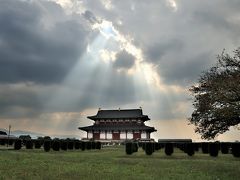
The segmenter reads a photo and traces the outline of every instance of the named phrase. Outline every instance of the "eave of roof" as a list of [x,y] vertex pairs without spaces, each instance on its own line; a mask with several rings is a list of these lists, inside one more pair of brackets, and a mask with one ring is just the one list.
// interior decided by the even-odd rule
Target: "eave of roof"
[[129,126],[123,125],[121,126],[117,125],[119,126],[113,125],[91,125],[93,126],[79,127],[80,130],[88,131],[92,130],[101,131],[106,131],[115,130],[119,131],[128,130],[143,130],[152,132],[157,131],[154,127],[145,126],[141,125],[127,125]]
[[120,117],[113,116],[115,117],[105,117],[91,116],[86,117],[90,119],[92,120],[103,119],[124,119],[122,120],[127,119],[141,119],[147,121],[145,120],[150,120],[150,119],[147,115],[144,115],[140,116],[128,117],[118,116]]

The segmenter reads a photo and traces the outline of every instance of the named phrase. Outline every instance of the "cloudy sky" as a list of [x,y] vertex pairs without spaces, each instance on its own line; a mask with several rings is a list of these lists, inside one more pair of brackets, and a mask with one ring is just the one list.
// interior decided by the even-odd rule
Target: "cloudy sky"
[[[78,127],[93,124],[85,116],[96,114],[99,107],[103,109],[134,108],[143,107],[143,112],[151,118],[147,125],[154,126],[159,131],[151,135],[155,138],[192,138],[199,141],[201,136],[194,134],[194,127],[188,125],[187,119],[192,112],[191,97],[187,89],[196,82],[200,73],[215,64],[217,54],[221,53],[224,48],[229,54],[240,45],[240,0],[234,0],[129,0],[0,0],[0,128],[7,128],[10,123],[13,130],[20,130],[31,131],[51,135],[72,135],[82,138],[85,134],[77,129]],[[231,131],[216,138],[220,140],[235,140],[240,138],[238,130],[231,129]]]

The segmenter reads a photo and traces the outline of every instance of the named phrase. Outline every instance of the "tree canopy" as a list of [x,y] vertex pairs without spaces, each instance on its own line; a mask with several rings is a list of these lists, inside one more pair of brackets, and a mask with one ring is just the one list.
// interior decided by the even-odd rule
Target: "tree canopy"
[[240,122],[240,47],[234,51],[234,55],[232,56],[227,53],[223,52],[217,56],[217,64],[201,74],[198,81],[197,85],[191,86],[190,91],[194,98],[193,104],[194,110],[190,118],[189,119],[190,123],[196,125],[195,132],[201,134],[202,139],[213,139],[217,136],[229,130],[230,127],[234,126],[238,126]]

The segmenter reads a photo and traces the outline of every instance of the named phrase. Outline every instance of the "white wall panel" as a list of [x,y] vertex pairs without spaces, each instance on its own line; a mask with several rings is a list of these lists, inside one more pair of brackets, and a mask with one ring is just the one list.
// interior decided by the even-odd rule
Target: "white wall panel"
[[100,132],[100,139],[105,139],[105,132]]
[[88,132],[88,138],[90,138],[88,139],[93,138],[93,133],[92,132]]
[[147,136],[146,132],[142,132],[141,135],[141,136],[142,139],[146,139],[147,137]]
[[133,133],[132,132],[128,132],[127,135],[127,139],[133,139]]
[[120,139],[126,139],[126,132],[121,132],[120,135]]
[[112,139],[112,132],[107,132],[107,139]]

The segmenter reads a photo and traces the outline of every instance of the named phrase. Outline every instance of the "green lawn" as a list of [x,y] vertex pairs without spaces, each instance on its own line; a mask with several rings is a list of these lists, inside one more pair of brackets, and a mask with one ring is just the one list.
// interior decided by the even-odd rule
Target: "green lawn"
[[139,148],[139,152],[132,155],[126,155],[124,147],[119,147],[105,148],[101,150],[80,151],[54,152],[53,151],[45,152],[42,150],[26,150],[24,149],[19,151],[9,150],[0,150],[0,179],[82,179],[148,179],[189,179],[194,180],[201,179],[205,180],[210,179],[240,179],[240,158],[234,158],[231,154],[227,155],[220,154],[216,159],[208,155],[197,153],[193,157],[189,157],[185,154],[179,151],[175,152],[172,156],[169,157],[164,154],[163,150],[154,153],[150,156],[145,155],[144,151]]

